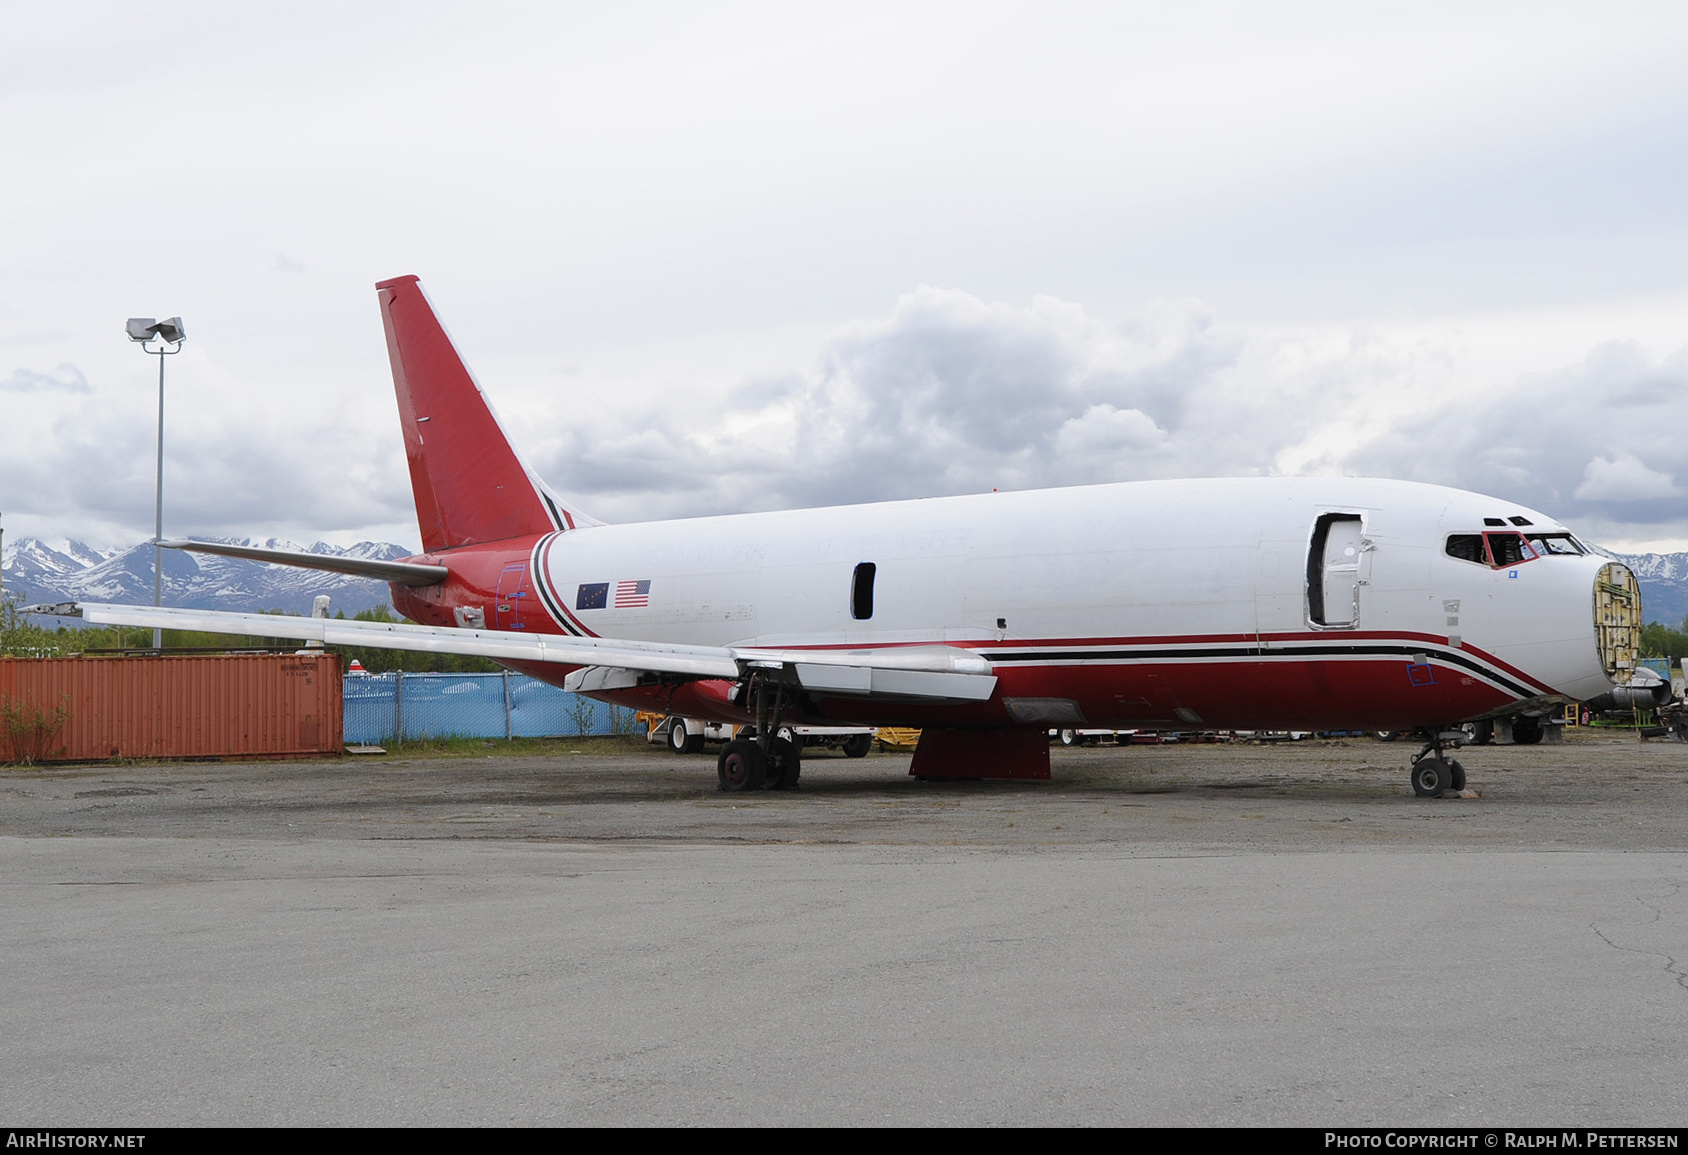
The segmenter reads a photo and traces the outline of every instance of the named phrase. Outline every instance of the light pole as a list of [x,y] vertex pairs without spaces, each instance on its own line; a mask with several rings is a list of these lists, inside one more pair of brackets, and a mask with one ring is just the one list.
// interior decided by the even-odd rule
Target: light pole
[[[162,582],[161,551],[158,543],[162,540],[162,495],[164,416],[164,356],[180,352],[185,340],[185,331],[180,317],[173,317],[161,322],[151,318],[130,318],[126,324],[126,334],[131,341],[138,343],[145,352],[159,356],[157,451],[157,465],[155,499],[154,572],[154,607],[161,606]],[[161,650],[161,628],[153,630],[153,649]]]

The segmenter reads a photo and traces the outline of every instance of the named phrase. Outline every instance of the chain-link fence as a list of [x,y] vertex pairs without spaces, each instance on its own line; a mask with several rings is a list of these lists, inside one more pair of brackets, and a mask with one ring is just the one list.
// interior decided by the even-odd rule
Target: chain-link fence
[[494,738],[609,735],[632,732],[635,712],[567,692],[519,673],[505,672],[487,674],[401,673],[347,676],[344,681],[344,740],[350,745],[450,737]]

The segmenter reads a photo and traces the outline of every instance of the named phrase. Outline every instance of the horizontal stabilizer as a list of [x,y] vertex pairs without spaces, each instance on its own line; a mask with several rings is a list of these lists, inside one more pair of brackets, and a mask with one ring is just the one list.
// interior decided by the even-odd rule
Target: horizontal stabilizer
[[575,681],[583,688],[615,689],[632,682],[602,671],[628,671],[697,679],[737,679],[754,670],[780,673],[813,692],[864,697],[956,701],[986,701],[998,683],[987,661],[968,650],[947,646],[838,650],[821,650],[719,647],[427,626],[410,624],[87,603],[29,607],[29,611],[80,616],[89,623],[285,638],[342,646],[357,646],[477,656],[497,661],[523,661],[598,668]]
[[418,563],[342,557],[298,551],[186,540],[172,540],[157,543],[166,548],[238,558],[371,578],[411,586],[426,586],[443,582],[449,574],[446,566]]

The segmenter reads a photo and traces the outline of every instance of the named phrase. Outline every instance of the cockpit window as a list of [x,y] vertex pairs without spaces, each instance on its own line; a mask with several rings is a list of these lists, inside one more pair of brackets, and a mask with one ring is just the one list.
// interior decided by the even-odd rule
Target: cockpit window
[[1486,534],[1492,564],[1498,567],[1513,566],[1535,559],[1537,554],[1519,533],[1512,532]]
[[1478,534],[1457,534],[1449,536],[1446,547],[1446,554],[1451,557],[1481,564],[1488,564],[1482,536]]
[[1455,534],[1448,537],[1445,548],[1447,556],[1493,567],[1511,567],[1543,557],[1558,555],[1576,556],[1586,553],[1586,549],[1568,533],[1538,533],[1496,532],[1492,531],[1484,534]]
[[1587,551],[1569,534],[1528,534],[1526,538],[1539,556],[1563,555],[1582,555]]

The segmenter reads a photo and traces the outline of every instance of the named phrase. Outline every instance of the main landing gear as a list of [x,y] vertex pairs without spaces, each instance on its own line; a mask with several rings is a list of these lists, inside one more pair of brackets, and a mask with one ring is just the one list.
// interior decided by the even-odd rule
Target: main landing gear
[[1426,744],[1411,761],[1411,780],[1414,793],[1421,797],[1441,797],[1449,790],[1457,792],[1464,790],[1467,781],[1464,767],[1456,760],[1446,757],[1443,742],[1449,742],[1456,748],[1466,736],[1463,731],[1437,731],[1428,736]]
[[780,718],[792,705],[792,691],[780,684],[753,674],[748,691],[755,704],[757,720],[753,735],[747,731],[727,743],[718,757],[718,785],[722,792],[739,792],[764,788],[797,790],[801,769],[800,745],[793,738],[782,736],[779,729]]

